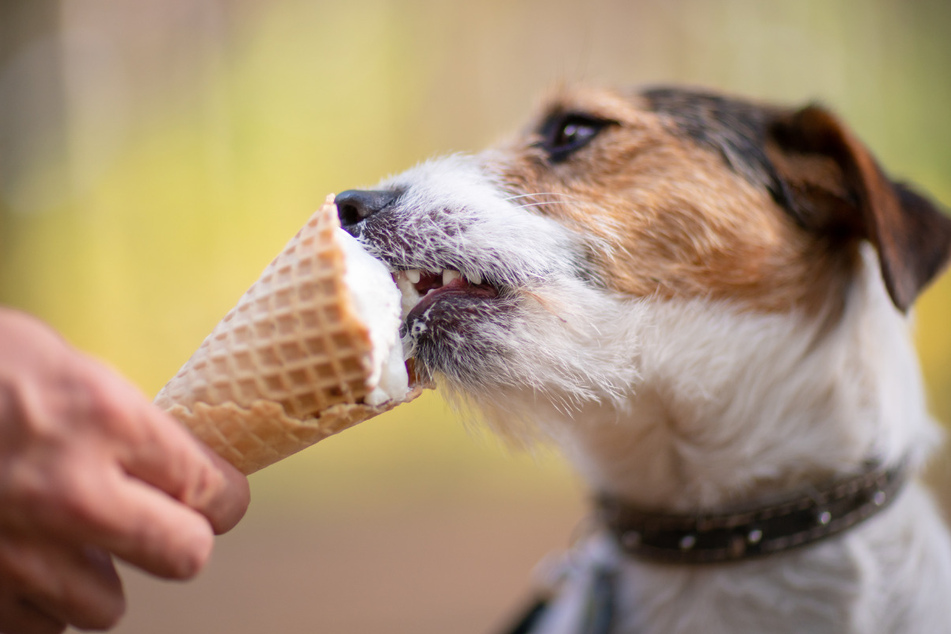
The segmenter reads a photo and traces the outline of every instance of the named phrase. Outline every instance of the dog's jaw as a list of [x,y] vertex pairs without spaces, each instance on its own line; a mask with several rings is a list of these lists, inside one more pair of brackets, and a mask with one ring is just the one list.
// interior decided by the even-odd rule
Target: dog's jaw
[[379,184],[379,188],[402,192],[396,203],[350,229],[368,250],[390,266],[407,299],[403,337],[421,379],[434,381],[449,394],[480,408],[507,433],[532,416],[533,401],[540,396],[568,409],[587,401],[624,401],[636,375],[636,335],[618,326],[639,311],[592,283],[585,239],[561,224],[531,211],[532,198],[505,193],[498,185],[486,156],[456,156],[423,164]]

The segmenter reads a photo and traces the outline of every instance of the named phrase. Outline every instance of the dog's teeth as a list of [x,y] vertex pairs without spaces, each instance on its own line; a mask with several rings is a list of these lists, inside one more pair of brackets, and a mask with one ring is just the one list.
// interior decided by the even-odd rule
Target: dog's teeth
[[462,277],[458,271],[452,270],[443,270],[442,277],[442,282],[444,286],[449,284],[453,281]]
[[413,284],[415,284],[419,282],[421,278],[421,271],[417,269],[413,269],[409,270],[405,270],[405,274],[408,280]]
[[466,276],[470,284],[476,286],[480,285],[483,281],[482,276],[477,272],[475,272]]
[[401,272],[396,276],[396,283],[400,291],[404,297],[409,296],[414,296],[419,297],[419,294],[408,277],[408,276]]
[[420,295],[413,285],[405,277],[401,277],[398,281],[398,286],[401,293],[401,308],[402,318],[405,319],[409,313],[421,299]]

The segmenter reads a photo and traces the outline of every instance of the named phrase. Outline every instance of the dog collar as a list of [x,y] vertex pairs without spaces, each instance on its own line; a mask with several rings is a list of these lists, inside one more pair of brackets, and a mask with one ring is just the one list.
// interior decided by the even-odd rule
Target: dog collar
[[605,495],[597,500],[599,518],[612,534],[623,551],[636,558],[657,562],[693,564],[732,562],[778,553],[804,546],[838,534],[874,515],[889,505],[901,488],[906,473],[903,465],[888,469],[870,463],[860,474],[834,480],[769,504],[714,513],[704,511],[692,514],[671,514],[644,509]]

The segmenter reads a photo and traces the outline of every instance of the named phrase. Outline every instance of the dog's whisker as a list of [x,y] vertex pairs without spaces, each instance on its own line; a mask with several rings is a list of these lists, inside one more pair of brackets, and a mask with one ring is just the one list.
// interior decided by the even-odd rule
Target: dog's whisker
[[559,196],[577,201],[577,198],[569,194],[562,192],[537,192],[535,193],[530,193],[510,196],[502,199],[505,201],[509,201],[529,197],[552,196]]
[[558,205],[562,204],[561,201],[546,201],[542,202],[522,204],[517,206],[518,209],[524,209],[534,207],[539,207],[553,205]]

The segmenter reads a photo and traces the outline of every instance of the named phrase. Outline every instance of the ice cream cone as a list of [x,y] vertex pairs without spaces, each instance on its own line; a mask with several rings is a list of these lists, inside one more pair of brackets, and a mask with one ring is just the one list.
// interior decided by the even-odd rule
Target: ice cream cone
[[[370,382],[372,374],[379,378],[379,369],[374,372],[374,344],[368,324],[358,312],[345,278],[346,256],[341,243],[338,217],[330,196],[322,208],[316,212],[209,335],[171,381],[159,393],[154,401],[191,429],[193,433],[246,475],[284,458],[324,438],[388,410],[417,396],[418,389],[381,401]],[[388,276],[380,282],[378,276],[375,282],[393,285]],[[379,289],[391,294],[396,287]],[[372,392],[374,404],[365,403]]]

